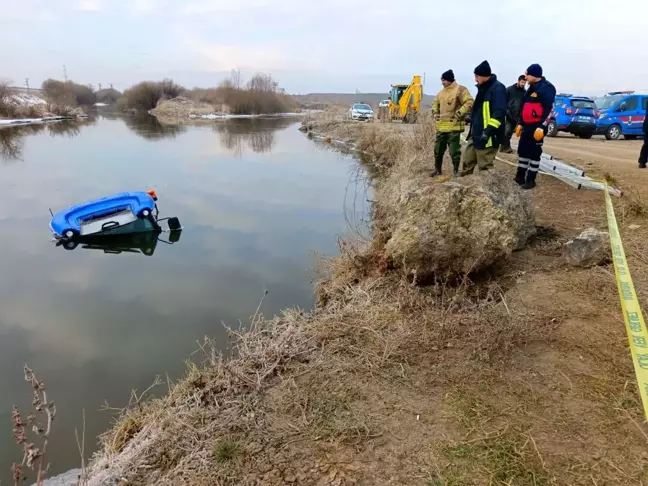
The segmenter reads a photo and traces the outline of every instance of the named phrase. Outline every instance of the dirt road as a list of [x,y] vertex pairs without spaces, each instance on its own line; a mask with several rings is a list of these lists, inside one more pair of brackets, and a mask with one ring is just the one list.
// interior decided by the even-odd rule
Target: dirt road
[[579,167],[585,170],[586,174],[594,177],[609,173],[613,174],[621,185],[644,185],[648,187],[648,170],[639,170],[636,165],[643,140],[637,140],[633,141],[625,140],[609,141],[602,138],[595,138],[586,140],[565,136],[553,138],[546,138],[544,146],[544,151],[571,164]]

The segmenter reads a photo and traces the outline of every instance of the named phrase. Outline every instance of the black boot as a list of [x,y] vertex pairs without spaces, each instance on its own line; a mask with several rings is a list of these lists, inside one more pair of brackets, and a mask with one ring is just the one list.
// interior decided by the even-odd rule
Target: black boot
[[519,185],[521,186],[525,184],[525,182],[527,170],[526,168],[518,167],[517,172],[515,178],[515,182]]
[[460,160],[454,160],[452,161],[453,165],[453,178],[455,178],[459,177],[459,174]]
[[646,163],[639,163],[639,166],[637,166],[641,169],[645,169],[647,167]]
[[441,176],[442,174],[442,165],[443,161],[441,160],[435,160],[435,170],[431,173],[431,177]]
[[536,187],[536,181],[535,183],[536,178],[538,172],[529,170],[527,173],[526,178],[526,182],[522,185],[522,189],[532,189]]

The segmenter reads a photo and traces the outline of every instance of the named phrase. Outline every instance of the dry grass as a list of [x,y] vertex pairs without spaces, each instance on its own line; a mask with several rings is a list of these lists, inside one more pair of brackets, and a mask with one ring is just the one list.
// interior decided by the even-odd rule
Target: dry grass
[[[409,383],[408,371],[417,358],[432,347],[452,354],[460,342],[471,342],[473,333],[487,336],[478,344],[461,350],[468,360],[506,361],[509,348],[529,339],[528,328],[508,319],[481,318],[506,312],[503,306],[493,303],[488,311],[482,303],[464,307],[460,319],[428,304],[436,298],[388,279],[375,279],[353,286],[338,281],[343,297],[329,302],[326,308],[311,315],[290,311],[270,321],[256,320],[250,331],[233,334],[237,340],[234,349],[235,358],[227,361],[218,355],[208,340],[201,349],[207,360],[204,367],[190,365],[187,378],[172,386],[166,397],[126,411],[118,425],[103,438],[105,457],[96,464],[97,484],[107,479],[103,469],[108,464],[112,474],[119,474],[136,483],[144,480],[138,471],[138,464],[156,464],[156,470],[145,473],[148,484],[172,484],[188,471],[202,484],[227,484],[227,477],[236,477],[239,484],[254,484],[264,476],[262,464],[276,465],[302,451],[316,452],[345,444],[360,446],[385,433],[383,411],[372,409],[370,397],[355,382],[365,376],[385,387],[394,382]],[[243,452],[247,455],[245,461],[235,461]],[[229,464],[224,472],[216,463]],[[394,285],[402,289],[394,296]],[[297,461],[295,468],[307,467]],[[497,331],[484,332],[496,325]]]

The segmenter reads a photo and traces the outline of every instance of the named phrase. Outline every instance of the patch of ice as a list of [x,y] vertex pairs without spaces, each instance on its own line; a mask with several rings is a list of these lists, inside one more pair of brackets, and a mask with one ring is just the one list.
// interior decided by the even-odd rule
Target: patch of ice
[[0,120],[0,125],[8,125],[31,124],[35,124],[61,120],[65,119],[70,117],[58,116],[49,116],[51,117],[35,118],[11,119]]
[[189,118],[196,119],[243,119],[265,117],[263,118],[272,117],[285,117],[302,116],[307,113],[296,113],[290,112],[288,113],[264,114],[233,115],[231,114],[223,114],[217,113],[198,115],[193,114],[189,115]]
[[51,478],[45,479],[42,483],[43,486],[77,486],[79,483],[79,478],[81,474],[81,469],[74,469],[67,472]]
[[109,104],[105,103],[98,102],[94,104],[94,106],[101,107],[109,106],[107,105]]

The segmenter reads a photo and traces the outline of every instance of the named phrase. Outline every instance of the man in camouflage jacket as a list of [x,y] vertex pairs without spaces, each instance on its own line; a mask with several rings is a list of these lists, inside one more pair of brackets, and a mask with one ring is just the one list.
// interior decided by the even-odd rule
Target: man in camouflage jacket
[[437,95],[433,102],[432,112],[435,117],[436,125],[436,136],[434,149],[435,161],[435,169],[431,176],[441,175],[443,159],[446,149],[448,147],[453,165],[453,175],[458,176],[461,154],[461,146],[460,135],[465,131],[465,117],[472,111],[473,99],[467,88],[456,83],[454,74],[451,69],[442,74],[441,81],[443,88]]

